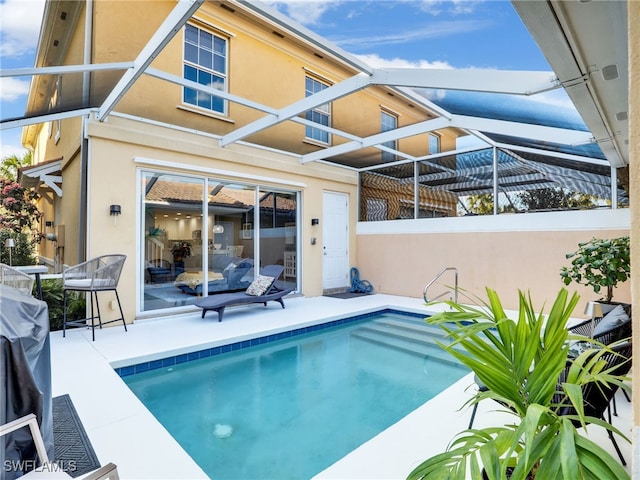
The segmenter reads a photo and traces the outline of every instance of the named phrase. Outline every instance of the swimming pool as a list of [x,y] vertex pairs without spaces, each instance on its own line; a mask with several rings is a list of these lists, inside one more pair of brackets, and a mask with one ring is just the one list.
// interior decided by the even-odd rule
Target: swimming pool
[[[164,359],[153,364],[118,371],[129,387],[209,476],[222,479],[267,478],[310,478],[335,462],[415,409],[469,372],[433,342],[442,334],[426,324],[423,316],[409,315],[394,311],[386,311],[378,314],[351,318],[325,324],[321,330],[303,329],[187,355],[181,359],[198,358],[180,363],[177,358]],[[133,371],[150,368],[154,370],[129,375]]]

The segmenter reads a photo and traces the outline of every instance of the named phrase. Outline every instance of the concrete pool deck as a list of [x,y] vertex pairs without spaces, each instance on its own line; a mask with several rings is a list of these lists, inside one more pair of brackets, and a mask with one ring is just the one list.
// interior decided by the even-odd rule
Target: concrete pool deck
[[[51,332],[52,379],[53,395],[69,394],[102,464],[112,462],[117,465],[120,479],[195,479],[208,477],[178,444],[129,389],[116,373],[114,368],[163,358],[320,323],[347,316],[390,308],[425,314],[439,310],[438,305],[427,310],[422,299],[378,294],[348,299],[322,297],[285,299],[285,310],[275,303],[266,307],[254,305],[229,309],[221,323],[212,311],[202,319],[199,311],[153,319],[140,320],[128,326],[129,331],[125,332],[121,325],[96,331],[96,341],[92,342],[90,329],[69,330],[65,339],[60,332]],[[455,434],[467,427],[470,409],[459,410],[472,393],[473,378],[470,374],[315,477],[321,479],[403,479],[421,461],[431,455],[443,451]],[[619,415],[613,422],[626,436],[631,436],[631,406],[620,392],[617,401]],[[495,402],[486,401],[479,404],[476,426],[480,427],[496,421]],[[590,436],[606,449],[616,455],[603,429],[589,428]],[[621,439],[617,439],[625,457],[630,463],[632,446]]]

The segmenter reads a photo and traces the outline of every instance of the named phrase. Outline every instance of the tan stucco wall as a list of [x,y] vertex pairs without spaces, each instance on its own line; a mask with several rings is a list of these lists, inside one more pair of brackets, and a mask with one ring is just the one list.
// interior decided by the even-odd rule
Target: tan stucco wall
[[[563,286],[559,272],[561,267],[570,265],[564,254],[577,250],[578,242],[587,241],[593,237],[610,238],[626,235],[630,232],[627,228],[607,229],[575,229],[542,231],[520,230],[516,227],[499,231],[476,231],[470,230],[454,233],[441,232],[433,233],[428,232],[428,222],[435,226],[441,219],[420,220],[427,231],[416,233],[391,232],[383,234],[370,233],[357,235],[357,262],[362,277],[372,282],[378,292],[421,298],[425,286],[444,268],[455,267],[459,274],[459,287],[472,295],[484,297],[484,287],[490,287],[498,292],[506,308],[518,308],[518,289],[530,292],[536,305],[550,304]],[[573,283],[566,288],[571,292],[576,290],[581,296],[581,301],[575,312],[575,316],[583,316],[585,302],[601,298],[589,288]],[[429,298],[435,297],[454,284],[454,273],[443,274],[440,281],[429,289]],[[630,281],[614,290],[614,300],[628,302],[630,298]],[[458,223],[470,220],[461,217]],[[529,214],[531,219],[540,214]],[[383,222],[388,224],[405,222]],[[458,301],[465,301],[462,295]]]
[[[224,170],[241,176],[231,178],[240,183],[243,174],[263,177],[262,181],[247,179],[246,182],[301,191],[302,259],[302,294],[313,297],[322,293],[322,229],[311,225],[311,218],[322,218],[322,192],[327,190],[347,193],[350,198],[349,223],[355,224],[357,217],[357,177],[354,172],[321,164],[301,165],[296,158],[265,150],[236,145],[221,149],[217,145],[217,140],[185,132],[181,132],[112,116],[107,123],[94,122],[89,125],[90,149],[88,227],[88,258],[107,253],[122,253],[128,256],[118,290],[126,310],[124,315],[130,322],[135,318],[136,292],[143,281],[139,279],[141,266],[138,262],[137,240],[140,236],[138,215],[140,190],[136,182],[136,172],[143,165],[135,162],[134,158],[171,162],[174,166],[168,171],[225,179]],[[121,204],[122,212],[115,224],[108,211],[111,204]],[[355,235],[350,239],[351,264],[355,261]],[[144,163],[146,169],[168,170],[166,167],[151,167]],[[303,186],[291,186],[280,182],[297,182]],[[318,237],[317,245],[311,245],[310,237]],[[104,303],[109,300],[105,294]]]
[[[630,173],[631,239],[631,271],[636,272],[632,279],[631,292],[632,300],[636,307],[633,311],[634,331],[634,344],[638,345],[640,340],[640,315],[637,307],[640,303],[640,277],[637,272],[640,272],[640,198],[638,194],[640,190],[640,71],[640,2],[628,1],[628,9],[629,82]],[[632,371],[633,381],[633,405],[634,443],[633,468],[635,472],[640,472],[640,361],[636,354]]]
[[[305,76],[310,75],[331,86],[358,73],[353,69],[331,61],[325,54],[286,36],[282,38],[273,34],[273,27],[265,26],[242,14],[242,8],[234,6],[236,10],[233,14],[212,2],[206,2],[194,17],[203,21],[199,26],[228,39],[228,92],[272,108],[281,108],[305,98]],[[182,87],[146,75],[141,77],[116,106],[116,111],[218,134],[225,134],[241,126],[265,116],[264,112],[229,101],[227,117],[182,102]],[[156,1],[150,10],[147,2],[127,2],[99,0],[95,3],[94,45],[104,46],[94,53],[96,63],[132,60],[163,19],[175,5],[175,1]],[[398,126],[409,125],[429,118],[427,111],[396,92],[391,96],[388,88],[370,87],[332,102],[332,126],[360,136],[367,136],[380,132],[380,113],[383,108],[398,115]],[[285,122],[244,138],[249,142],[298,153],[308,153],[318,150],[318,146],[304,140],[304,126],[293,122]],[[184,36],[182,29],[154,61],[152,67],[177,76],[182,77]],[[425,155],[428,150],[428,137],[426,133],[400,140],[398,145],[412,155]],[[441,147],[445,150],[455,147],[455,132],[451,129],[442,133]],[[332,146],[348,140],[333,134],[331,141]],[[373,149],[372,154],[379,158],[380,152]],[[122,18],[124,9],[128,13]]]

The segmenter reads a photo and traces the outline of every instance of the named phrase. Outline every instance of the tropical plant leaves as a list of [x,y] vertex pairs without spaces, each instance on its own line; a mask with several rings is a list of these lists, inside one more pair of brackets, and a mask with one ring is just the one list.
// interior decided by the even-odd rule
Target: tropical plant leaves
[[[564,288],[558,293],[548,314],[537,311],[529,295],[519,292],[519,307],[517,319],[508,318],[497,293],[486,288],[487,301],[481,300],[479,308],[447,301],[451,309],[426,318],[428,323],[439,326],[446,332],[452,343],[439,345],[472,370],[489,391],[479,391],[471,403],[490,397],[504,405],[520,419],[517,423],[477,430],[465,430],[457,436],[446,451],[423,462],[411,472],[408,479],[452,479],[481,478],[482,467],[490,480],[506,479],[507,468],[512,469],[510,478],[524,480],[534,475],[543,480],[586,479],[629,479],[627,472],[611,455],[577,431],[574,421],[579,425],[594,424],[621,433],[604,420],[586,416],[584,412],[582,386],[589,382],[599,385],[623,385],[624,379],[603,368],[602,354],[584,353],[571,363],[568,357],[569,339],[589,340],[585,337],[569,335],[566,325],[579,300],[575,293],[570,296]],[[577,414],[559,416],[556,412],[560,407],[572,407]],[[558,392],[558,380],[562,372],[566,372],[566,380]]]

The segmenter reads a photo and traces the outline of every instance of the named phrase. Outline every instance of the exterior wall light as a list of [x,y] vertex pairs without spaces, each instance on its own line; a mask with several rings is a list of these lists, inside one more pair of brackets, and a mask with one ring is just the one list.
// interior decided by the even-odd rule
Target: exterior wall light
[[120,214],[121,216],[121,205],[113,204],[114,205],[110,205],[110,214],[113,218],[113,224],[117,226],[117,219]]

